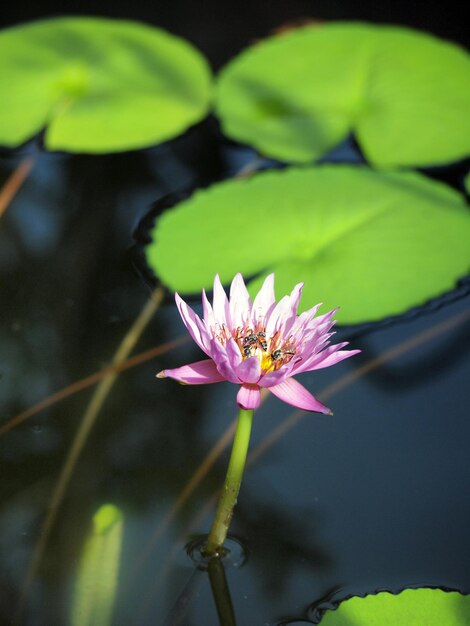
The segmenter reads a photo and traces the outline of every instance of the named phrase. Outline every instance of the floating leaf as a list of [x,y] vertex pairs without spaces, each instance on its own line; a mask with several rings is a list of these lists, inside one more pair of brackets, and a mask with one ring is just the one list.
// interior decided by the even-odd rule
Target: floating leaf
[[71,619],[71,626],[107,626],[111,621],[116,594],[122,538],[123,525],[122,514],[116,506],[107,504],[100,507],[93,519],[93,528],[85,544],[80,563],[72,606]]
[[288,162],[308,162],[325,154],[353,131],[368,160],[377,166],[416,165],[422,166],[460,159],[470,152],[470,81],[470,56],[459,47],[426,34],[398,27],[341,22],[301,28],[284,35],[271,38],[248,49],[228,64],[220,73],[217,90],[217,110],[224,130],[230,137],[254,146],[263,154]]
[[340,603],[339,607],[335,610],[327,610],[320,622],[321,626],[468,626],[470,622],[470,596],[465,596],[456,592],[447,592],[437,589],[422,589],[410,589],[403,591],[397,595],[386,592],[360,597],[353,597]]
[[135,149],[158,143],[176,136],[204,117],[210,104],[211,76],[204,58],[187,42],[156,28],[134,22],[90,17],[69,17],[47,20],[9,28],[0,33],[0,78],[3,88],[0,100],[0,144],[14,148],[46,127],[45,144],[48,149],[99,153]]
[[470,214],[461,195],[447,187],[414,173],[376,173],[362,167],[326,166],[265,172],[247,180],[230,180],[198,192],[158,218],[152,233],[153,242],[147,248],[148,264],[167,286],[183,293],[199,292],[202,287],[210,288],[216,271],[226,283],[238,270],[246,276],[260,275],[251,284],[252,293],[259,287],[262,279],[271,271],[275,271],[278,294],[288,293],[298,281],[305,281],[303,300],[304,309],[322,300],[327,310],[340,305],[339,320],[344,323],[355,323],[400,313],[454,287],[457,279],[466,274],[470,267]]

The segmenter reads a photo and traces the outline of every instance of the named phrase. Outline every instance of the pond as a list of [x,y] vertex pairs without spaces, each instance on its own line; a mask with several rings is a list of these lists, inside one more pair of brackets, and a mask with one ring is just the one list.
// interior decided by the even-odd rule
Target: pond
[[[316,623],[326,626],[387,626],[410,622],[435,626],[470,625],[468,411],[470,264],[468,78],[470,58],[463,48],[427,33],[392,24],[296,19],[251,42],[245,27],[209,60],[189,42],[207,38],[207,51],[224,30],[206,27],[184,40],[154,23],[85,16],[48,18],[0,31],[0,73],[7,88],[0,102],[0,407],[0,577],[0,623],[31,626],[190,625],[199,626],[275,626]],[[232,474],[241,474],[240,428],[247,434],[256,408],[246,470],[234,515],[238,485]],[[333,308],[337,322],[335,340],[351,344],[344,361],[326,345]],[[179,311],[194,338],[212,360],[178,369],[203,357],[183,326]],[[234,293],[226,316],[219,279]],[[295,289],[276,309],[269,285],[274,274],[277,299]],[[241,274],[253,296],[266,280],[252,312]],[[214,284],[214,313],[200,292]],[[212,522],[219,492],[229,503]],[[205,319],[204,324],[184,307],[175,290]],[[305,317],[294,321],[300,286]],[[311,319],[318,301],[327,317]]]
[[[470,593],[470,541],[468,379],[470,365],[469,286],[463,281],[457,290],[403,316],[374,324],[339,327],[337,339],[349,341],[363,353],[334,367],[303,375],[302,382],[334,411],[333,416],[300,412],[269,395],[255,415],[249,460],[230,532],[230,554],[225,560],[226,582],[239,626],[316,623],[323,603],[384,589],[397,591],[405,587],[439,587]],[[209,625],[219,624],[208,574],[197,562],[197,540],[209,531],[216,494],[223,481],[228,460],[230,428],[237,413],[234,385],[184,386],[154,378],[159,370],[200,359],[199,349],[189,342],[170,293],[146,326],[132,354],[162,347],[119,374],[80,452],[59,502],[50,501],[94,390],[85,385],[5,431],[0,438],[1,480],[0,530],[1,622],[42,626],[69,623],[75,577],[93,515],[103,503],[113,503],[123,514],[123,538],[114,624]],[[0,396],[2,425],[42,400],[109,365],[121,341],[153,291],[133,234],[145,232],[162,199],[234,172],[247,155],[219,138],[210,123],[202,125],[157,148],[110,156],[74,156],[61,153],[35,153],[34,167],[0,222],[1,323]],[[1,153],[0,176],[3,181],[33,147]],[[56,511],[32,573],[31,566],[50,506]]]

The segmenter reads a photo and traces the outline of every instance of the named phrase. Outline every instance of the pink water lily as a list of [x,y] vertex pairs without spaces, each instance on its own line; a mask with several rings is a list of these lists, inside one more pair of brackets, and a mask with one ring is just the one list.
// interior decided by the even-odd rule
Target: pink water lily
[[261,289],[252,303],[241,274],[239,272],[232,281],[228,299],[217,274],[214,281],[212,306],[208,300],[204,290],[202,294],[203,320],[175,293],[175,300],[183,321],[193,339],[209,358],[172,369],[163,370],[157,377],[170,377],[187,384],[203,384],[227,381],[240,385],[237,397],[239,407],[247,410],[256,409],[260,403],[260,389],[266,388],[280,399],[300,409],[329,414],[330,410],[313,396],[309,391],[292,377],[297,374],[328,367],[360,352],[360,350],[343,350],[347,342],[330,345],[335,309],[315,318],[319,304],[297,316],[297,311],[304,283],[297,284],[290,295],[284,297],[276,304],[274,292],[274,273],[267,276]]

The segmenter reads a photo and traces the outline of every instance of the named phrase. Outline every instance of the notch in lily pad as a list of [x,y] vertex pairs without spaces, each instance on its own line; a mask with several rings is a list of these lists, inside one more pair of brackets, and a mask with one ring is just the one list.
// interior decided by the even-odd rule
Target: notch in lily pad
[[304,27],[270,38],[243,51],[220,72],[217,83],[216,109],[225,133],[233,139],[253,146],[262,154],[285,162],[306,163],[322,157],[353,132],[367,160],[376,167],[425,166],[447,163],[465,158],[470,153],[470,82],[470,56],[456,45],[427,34],[401,27],[338,22]]
[[308,309],[321,300],[326,311],[342,304],[336,318],[342,323],[360,323],[402,313],[450,290],[470,270],[470,213],[462,195],[444,185],[412,172],[374,172],[365,167],[323,165],[309,168],[292,168],[261,173],[247,180],[230,180],[196,192],[193,196],[167,211],[157,220],[151,233],[152,242],[146,249],[147,260],[154,273],[171,289],[184,294],[199,293],[202,288],[210,288],[216,272],[226,284],[237,271],[253,278],[248,286],[253,295],[269,273],[275,272],[278,293],[287,293],[295,282],[305,282],[302,305]]
[[0,74],[4,88],[0,102],[0,145],[15,148],[45,130],[44,145],[48,150],[63,150],[72,152],[105,153],[143,148],[174,138],[205,117],[211,104],[212,76],[206,60],[190,43],[155,27],[130,21],[91,17],[66,17],[45,20],[8,28],[0,33]]

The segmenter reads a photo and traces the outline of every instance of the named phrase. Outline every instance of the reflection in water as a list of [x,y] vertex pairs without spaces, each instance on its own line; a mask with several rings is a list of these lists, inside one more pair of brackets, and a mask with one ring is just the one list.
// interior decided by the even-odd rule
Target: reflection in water
[[[412,353],[398,366],[392,362],[380,368],[375,369],[370,372],[371,378],[377,386],[381,386],[390,391],[394,389],[396,393],[421,385],[429,385],[433,379],[438,382],[441,376],[459,362],[464,362],[466,358],[464,347],[470,345],[470,325],[464,324],[457,327],[451,334],[447,334],[444,338],[430,340],[426,342],[426,368],[421,367],[422,354],[416,356]],[[376,356],[377,350],[373,337],[365,337],[364,348],[368,355]],[[470,294],[470,281],[468,281],[461,297]]]
[[[110,371],[100,382],[96,388],[84,413],[77,431],[67,455],[47,507],[47,514],[43,522],[29,563],[18,606],[18,621],[23,611],[23,606],[37,572],[38,567],[43,557],[46,546],[71,478],[79,458],[102,408],[118,376],[118,371]],[[117,367],[121,365],[129,355],[159,307],[164,296],[162,287],[155,289],[135,321],[124,337],[112,359],[112,365]]]
[[[202,569],[196,569],[190,574],[187,582],[178,596],[167,616],[162,623],[162,626],[189,626],[192,622],[190,615],[192,603],[199,590],[203,578],[206,574]],[[141,621],[140,621],[137,623],[146,623]]]
[[[317,545],[321,516],[312,509],[306,506],[303,511],[299,508],[294,516],[279,503],[266,505],[249,502],[239,512],[239,523],[243,536],[250,538],[251,554],[250,565],[255,568],[259,568],[259,581],[263,588],[263,593],[273,601],[288,591],[293,570],[296,569],[299,575],[303,570],[306,574],[319,575],[323,572],[330,570],[333,564],[332,559],[324,547]],[[265,569],[266,562],[278,565]]]

